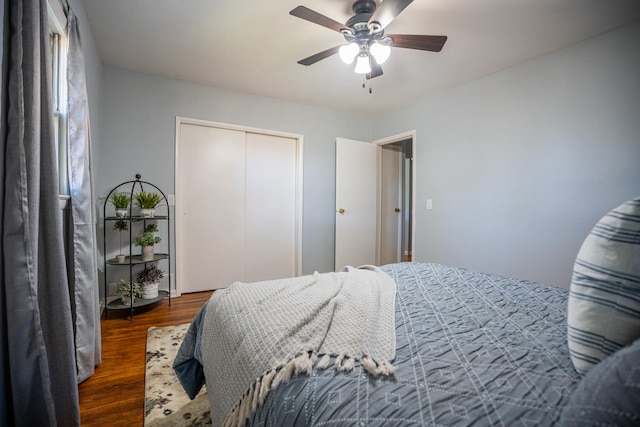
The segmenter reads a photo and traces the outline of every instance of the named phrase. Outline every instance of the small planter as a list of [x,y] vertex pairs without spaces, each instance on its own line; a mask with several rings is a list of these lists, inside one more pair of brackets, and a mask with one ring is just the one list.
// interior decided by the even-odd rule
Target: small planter
[[126,257],[125,255],[117,255],[116,258],[116,260],[118,264],[122,264],[125,263]]
[[128,209],[130,201],[130,197],[127,193],[123,192],[115,192],[111,194],[110,201],[113,205],[115,209],[116,217],[121,218],[126,217],[128,213]]
[[158,296],[158,292],[159,282],[154,282],[156,283],[143,283],[141,287],[142,294],[142,298],[145,299],[153,299],[157,297]]
[[143,233],[135,238],[135,245],[142,247],[142,260],[145,262],[153,261],[153,245],[158,244],[162,239],[158,236],[154,236],[153,233],[157,231],[157,225],[154,223],[146,225]]
[[148,245],[150,246],[142,246],[141,254],[142,256],[142,261],[148,262],[149,261],[153,261],[154,257],[154,249],[153,245]]
[[134,195],[134,205],[140,209],[141,216],[147,218],[152,218],[154,215],[154,211],[156,207],[163,199],[158,194],[154,192],[150,192],[140,191]]
[[136,298],[141,296],[140,285],[136,282],[129,282],[123,279],[118,282],[116,293],[117,297],[120,298],[122,305],[128,306],[132,305]]
[[137,282],[141,284],[141,290],[142,298],[147,299],[152,299],[157,298],[159,294],[158,290],[160,281],[164,277],[164,273],[154,264],[146,265],[144,269],[137,274]]

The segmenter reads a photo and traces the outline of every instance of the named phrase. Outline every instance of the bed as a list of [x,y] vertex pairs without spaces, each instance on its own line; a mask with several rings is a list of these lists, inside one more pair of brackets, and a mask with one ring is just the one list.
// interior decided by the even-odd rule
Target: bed
[[[527,281],[431,263],[401,263],[267,282],[234,285],[223,291],[216,291],[194,319],[173,366],[187,393],[193,398],[206,381],[213,425],[292,426],[566,426],[640,426],[640,196],[609,211],[594,227],[578,252],[569,290]],[[316,293],[328,294],[314,302]]]
[[[350,372],[314,368],[309,372],[292,376],[289,381],[269,391],[264,401],[251,415],[249,424],[269,426],[300,425],[518,425],[554,425],[559,421],[562,410],[580,380],[580,376],[572,365],[566,343],[567,339],[566,311],[568,292],[555,287],[436,264],[418,263],[398,263],[380,268],[397,283],[395,311],[396,349],[393,375],[374,377],[357,364]],[[204,378],[201,335],[207,326],[203,323],[209,302],[195,318],[174,366],[186,388],[196,392]]]

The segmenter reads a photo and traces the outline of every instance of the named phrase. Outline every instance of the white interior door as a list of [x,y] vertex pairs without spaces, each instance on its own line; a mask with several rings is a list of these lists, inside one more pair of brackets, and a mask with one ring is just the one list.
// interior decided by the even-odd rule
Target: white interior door
[[378,162],[378,146],[370,143],[339,138],[336,141],[336,215],[335,238],[335,269],[339,270],[346,265],[358,266],[367,264],[376,265],[378,190],[378,180],[377,176]]
[[242,130],[228,129],[202,124],[180,122],[177,150],[176,178],[176,276],[178,291],[186,293],[226,287],[237,281],[249,282],[296,276],[298,272],[299,261],[298,180],[298,140],[292,137],[268,135]]
[[382,146],[381,157],[381,208],[380,213],[381,217],[380,244],[380,264],[382,265],[401,261],[401,246],[402,214],[402,196],[401,192],[402,182],[402,159],[403,155],[400,147],[392,146]]

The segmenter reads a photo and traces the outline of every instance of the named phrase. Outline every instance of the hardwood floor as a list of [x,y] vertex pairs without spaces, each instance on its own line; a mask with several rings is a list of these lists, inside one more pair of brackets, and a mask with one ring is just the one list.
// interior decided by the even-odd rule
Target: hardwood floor
[[101,323],[102,337],[102,364],[96,368],[95,374],[79,386],[79,394],[82,426],[144,426],[144,405],[146,333],[151,326],[168,326],[191,322],[197,312],[211,295],[212,291],[191,294],[185,294],[178,298],[172,298],[171,306],[164,300],[135,313],[133,321],[128,318],[129,311],[110,310],[108,319],[103,318]]

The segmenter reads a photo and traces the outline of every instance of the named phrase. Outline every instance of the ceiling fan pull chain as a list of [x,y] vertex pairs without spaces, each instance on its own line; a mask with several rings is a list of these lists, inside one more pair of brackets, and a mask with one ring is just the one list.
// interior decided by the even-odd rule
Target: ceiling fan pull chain
[[[364,73],[362,79],[363,79],[362,86],[363,89],[366,89],[366,80]],[[373,79],[369,79],[369,93],[372,94],[372,86],[371,88],[372,83],[371,80]]]
[[369,61],[369,70],[370,68],[369,77],[369,92],[371,95],[372,91],[371,86],[371,82],[373,74],[373,70],[371,66],[373,61],[372,56],[370,53],[368,57]]

